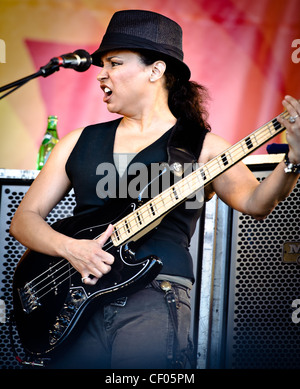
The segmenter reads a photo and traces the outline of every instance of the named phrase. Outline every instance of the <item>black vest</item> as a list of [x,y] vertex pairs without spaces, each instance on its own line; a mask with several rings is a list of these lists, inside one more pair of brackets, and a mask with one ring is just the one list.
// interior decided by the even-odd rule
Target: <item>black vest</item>
[[[137,176],[129,172],[139,164],[149,167],[153,164],[160,164],[169,160],[167,149],[168,143],[173,136],[176,125],[153,143],[137,154],[128,166],[122,178],[120,178],[114,165],[113,152],[115,134],[121,118],[113,121],[89,126],[84,129],[66,164],[66,171],[74,189],[77,204],[74,210],[74,214],[89,212],[102,207],[106,208],[113,204],[112,199],[124,196],[125,190]],[[162,274],[175,275],[193,279],[193,262],[188,250],[191,237],[194,232],[196,224],[202,210],[202,203],[197,205],[194,198],[180,205],[165,216],[160,224],[146,238],[136,253],[137,258],[142,258],[150,254],[157,255],[163,262]],[[199,135],[201,142],[200,152],[204,137]]]

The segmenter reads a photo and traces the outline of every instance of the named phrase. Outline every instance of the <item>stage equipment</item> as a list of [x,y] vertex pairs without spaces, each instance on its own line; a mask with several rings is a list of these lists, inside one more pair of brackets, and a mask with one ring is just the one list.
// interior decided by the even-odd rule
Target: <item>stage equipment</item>
[[[200,309],[198,343],[198,368],[253,369],[291,369],[300,367],[300,217],[300,181],[287,199],[280,203],[266,219],[259,221],[240,213],[232,210],[216,198],[207,204],[204,231],[203,262],[201,272]],[[263,181],[284,157],[283,155],[250,156],[245,160],[259,181]]]

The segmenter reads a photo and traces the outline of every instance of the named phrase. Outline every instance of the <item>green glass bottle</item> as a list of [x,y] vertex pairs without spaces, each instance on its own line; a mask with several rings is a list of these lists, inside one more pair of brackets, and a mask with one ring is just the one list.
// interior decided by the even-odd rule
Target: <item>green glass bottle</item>
[[44,136],[43,140],[39,149],[37,160],[37,170],[41,170],[44,165],[46,162],[52,150],[56,144],[59,140],[57,132],[57,116],[48,116],[48,122],[47,129]]

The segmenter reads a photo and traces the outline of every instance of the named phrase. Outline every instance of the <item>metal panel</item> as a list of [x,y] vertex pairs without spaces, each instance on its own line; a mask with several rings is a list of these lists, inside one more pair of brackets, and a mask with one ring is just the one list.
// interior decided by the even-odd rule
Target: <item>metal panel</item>
[[[226,353],[226,368],[237,368],[241,369],[258,368],[276,369],[300,367],[300,325],[292,319],[292,314],[298,306],[296,300],[300,299],[300,266],[296,263],[284,263],[283,258],[283,247],[286,242],[294,242],[295,248],[300,247],[300,181],[297,186],[288,198],[276,207],[274,211],[264,220],[259,221],[238,212],[233,212],[233,221],[229,299]],[[255,172],[258,180],[263,180],[270,172]]]

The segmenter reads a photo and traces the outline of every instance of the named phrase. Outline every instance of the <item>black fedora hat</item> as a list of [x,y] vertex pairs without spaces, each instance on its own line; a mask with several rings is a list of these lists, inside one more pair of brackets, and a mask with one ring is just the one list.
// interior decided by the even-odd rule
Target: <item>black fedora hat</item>
[[125,49],[146,50],[162,54],[164,59],[175,67],[180,77],[187,80],[189,79],[191,74],[188,66],[183,62],[182,39],[182,29],[176,22],[160,14],[151,11],[139,10],[125,10],[116,12],[112,17],[108,26],[105,34],[99,47],[92,55],[93,64],[97,66],[101,65],[101,57],[105,52],[120,49]]

